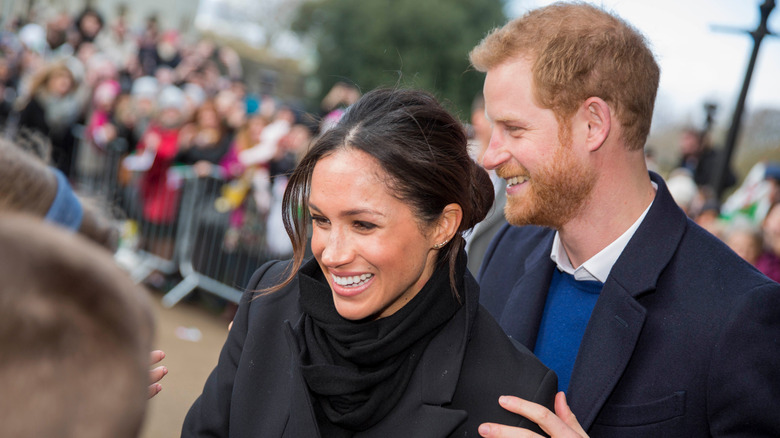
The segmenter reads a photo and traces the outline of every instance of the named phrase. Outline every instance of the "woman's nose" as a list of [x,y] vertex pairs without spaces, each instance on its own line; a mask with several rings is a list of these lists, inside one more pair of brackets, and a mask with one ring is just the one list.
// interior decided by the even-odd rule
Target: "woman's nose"
[[325,240],[321,258],[322,263],[328,266],[341,266],[351,261],[352,255],[354,252],[349,241],[343,233],[340,233],[331,231]]

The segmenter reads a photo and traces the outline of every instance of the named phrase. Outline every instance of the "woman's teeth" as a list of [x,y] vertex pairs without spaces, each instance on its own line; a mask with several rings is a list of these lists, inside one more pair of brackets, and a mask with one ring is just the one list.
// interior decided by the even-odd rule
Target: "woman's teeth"
[[374,276],[373,274],[364,274],[357,276],[353,276],[341,277],[332,275],[333,282],[337,284],[344,287],[352,287],[359,286],[365,283]]

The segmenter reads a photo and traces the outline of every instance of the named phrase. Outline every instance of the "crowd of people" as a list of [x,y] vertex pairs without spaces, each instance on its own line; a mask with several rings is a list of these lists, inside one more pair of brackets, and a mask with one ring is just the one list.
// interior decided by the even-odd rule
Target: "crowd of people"
[[669,172],[666,178],[672,196],[683,211],[699,225],[723,241],[740,256],[773,280],[780,282],[780,241],[777,236],[780,225],[774,212],[780,203],[780,163],[768,162],[758,162],[739,186],[722,203],[717,195],[717,185],[722,183],[725,188],[733,187],[737,181],[732,171],[727,167],[723,182],[716,181],[720,165],[719,154],[711,147],[708,133],[692,128],[683,130],[680,139],[681,160],[678,167]]
[[[274,198],[285,186],[275,177],[289,173],[319,128],[318,121],[274,96],[249,92],[243,77],[241,61],[235,51],[205,39],[191,40],[172,30],[161,29],[153,16],[147,20],[144,29],[133,31],[122,12],[112,23],[105,23],[98,10],[87,8],[75,17],[60,13],[29,22],[11,21],[0,37],[0,95],[3,99],[0,126],[6,139],[44,139],[50,148],[44,153],[81,193],[91,191],[93,185],[119,186],[119,193],[108,200],[121,210],[122,216],[141,222],[143,231],[170,233],[176,225],[182,187],[172,168],[186,165],[197,177],[214,177],[225,183],[238,180],[247,188],[239,199],[219,205],[235,212],[231,217],[232,237],[245,223],[242,211],[250,208],[258,212],[252,220],[267,220]],[[291,246],[273,240],[282,224],[276,224],[268,235],[268,253],[278,255],[291,254]],[[158,247],[153,250],[170,258],[170,247]],[[333,102],[334,110],[341,102]]]
[[[63,14],[2,33],[3,130],[14,142],[0,141],[0,250],[3,272],[0,378],[11,390],[0,396],[0,435],[137,436],[145,407],[143,399],[157,394],[164,367],[148,370],[153,324],[145,293],[110,261],[117,231],[72,192],[91,174],[102,174],[107,155],[118,154],[116,184],[134,186],[140,222],[173,236],[181,191],[175,167],[183,164],[192,177],[218,179],[225,189],[212,205],[229,216],[233,231],[258,218],[282,224],[287,238],[266,241],[275,257],[292,259],[262,264],[248,283],[217,365],[185,419],[181,436],[328,436],[512,437],[777,436],[780,423],[770,408],[780,397],[780,284],[780,210],[777,167],[764,164],[754,181],[762,196],[713,205],[711,162],[702,134],[686,139],[680,167],[665,178],[649,168],[645,151],[661,71],[644,37],[621,18],[585,3],[557,3],[533,10],[490,32],[468,55],[475,70],[485,73],[484,96],[474,102],[472,150],[464,126],[431,95],[421,90],[379,89],[361,95],[340,83],[329,92],[316,123],[271,97],[247,93],[237,54],[205,40],[190,44],[150,20],[141,34],[129,32],[122,15],[105,29],[101,15],[89,8],[73,19]],[[36,423],[17,413],[23,396],[47,415]],[[17,146],[27,144],[52,163],[48,166]],[[490,206],[504,204],[504,221]],[[236,244],[226,231],[223,245]],[[152,351],[153,366],[164,355]]]

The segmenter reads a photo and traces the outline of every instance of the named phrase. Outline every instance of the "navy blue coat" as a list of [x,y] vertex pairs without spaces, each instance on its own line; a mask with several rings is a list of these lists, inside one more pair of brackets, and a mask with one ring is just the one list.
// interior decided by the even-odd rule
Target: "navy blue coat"
[[[557,386],[557,377],[524,347],[511,341],[487,312],[478,303],[479,288],[468,271],[465,280],[466,298],[463,306],[431,340],[413,374],[406,391],[390,414],[370,429],[356,434],[357,438],[411,437],[430,438],[453,437],[477,437],[478,424],[488,421],[508,423],[521,427],[534,428],[534,424],[499,407],[498,396],[516,391],[548,407],[552,406]],[[312,438],[320,436],[309,394],[298,363],[299,349],[293,330],[303,315],[298,302],[299,282],[297,278],[288,286],[272,294],[259,297],[251,291],[277,284],[283,269],[288,264],[269,262],[255,273],[242,299],[231,331],[221,353],[217,367],[209,377],[203,391],[186,416],[181,437],[264,437]]]
[[[612,269],[591,315],[575,363],[567,395],[570,406],[585,429],[594,437],[633,437],[780,436],[780,286],[746,263],[716,238],[689,220],[675,204],[660,176],[650,173],[658,188],[652,207]],[[555,231],[545,228],[504,226],[490,246],[480,273],[481,301],[508,334],[533,351],[554,266],[549,256]]]

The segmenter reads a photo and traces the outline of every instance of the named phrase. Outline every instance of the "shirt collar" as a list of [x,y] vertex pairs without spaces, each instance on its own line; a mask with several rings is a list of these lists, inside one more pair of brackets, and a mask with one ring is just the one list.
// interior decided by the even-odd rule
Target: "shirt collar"
[[[594,281],[605,282],[613,266],[644,219],[653,203],[652,201],[640,216],[624,233],[611,243],[576,269],[572,265],[568,256],[561,242],[559,233],[556,230],[550,256],[551,260],[556,263],[558,270],[574,276],[575,280],[580,281]],[[652,182],[654,189],[658,188],[656,183]]]

